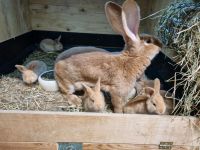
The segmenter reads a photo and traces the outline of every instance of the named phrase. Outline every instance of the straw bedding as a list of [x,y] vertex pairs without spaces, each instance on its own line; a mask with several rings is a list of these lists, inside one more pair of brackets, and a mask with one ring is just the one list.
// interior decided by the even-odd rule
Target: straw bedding
[[[43,111],[41,110],[50,111],[69,111],[76,112],[82,111],[82,108],[76,108],[68,105],[67,101],[64,99],[63,95],[59,92],[49,92],[44,90],[40,87],[38,83],[32,85],[28,85],[24,84],[21,78],[21,73],[19,73],[16,69],[14,72],[7,75],[1,77],[0,82],[0,92],[1,90],[0,99],[0,109],[5,110],[34,110]],[[53,69],[54,61],[58,54],[59,53],[45,53],[40,51],[36,51],[28,57],[24,63],[25,64],[30,61],[33,60],[41,60],[45,62],[48,66],[48,69]]]
[[[84,111],[82,107],[74,107],[69,105],[64,97],[59,91],[57,92],[50,92],[43,90],[39,83],[36,83],[32,85],[28,85],[24,84],[21,77],[21,73],[17,70],[15,70],[15,71],[7,75],[1,76],[0,81],[0,109],[3,110],[24,110],[45,111],[63,111],[76,112],[80,112]],[[54,65],[54,62],[59,52],[50,53],[46,53],[41,51],[35,51],[25,60],[24,64],[25,64],[33,60],[40,60],[44,61],[47,65],[49,70],[53,69]],[[109,102],[104,113],[108,113],[112,112],[110,107],[109,106]],[[107,99],[108,97],[110,95],[107,95]]]
[[[179,81],[175,83],[174,92],[178,87],[183,86],[184,92],[182,97],[176,106],[175,111],[176,115],[178,113],[182,115],[186,115],[187,116],[192,115],[200,117],[200,3],[194,3],[190,1],[181,1],[172,4],[168,6],[160,19],[158,31],[158,34],[163,43],[168,47],[174,50],[177,54],[175,58],[178,60],[178,64],[182,67],[182,71],[177,73],[173,78],[169,80],[174,81]],[[177,75],[181,75],[181,78],[177,79]]]
[[[160,18],[158,30],[158,35],[165,45],[170,48],[174,49],[177,53],[177,57],[180,61],[177,63],[182,67],[182,71],[177,73],[170,81],[174,81],[174,94],[179,86],[182,86],[184,90],[183,96],[179,99],[178,103],[175,108],[175,114],[182,115],[192,115],[200,117],[200,3],[194,3],[187,1],[179,1],[168,6],[164,11],[165,11]],[[0,78],[0,109],[7,110],[40,110],[63,111],[83,111],[83,108],[75,108],[68,105],[68,104],[60,92],[49,92],[45,91],[40,87],[38,83],[31,86],[28,86],[23,83],[21,79],[21,75],[18,71],[14,71],[14,72]],[[25,64],[30,61],[37,59],[42,60],[48,65],[48,69],[53,69],[54,60],[59,53],[54,53],[48,54],[40,51],[36,51],[29,56],[25,62]],[[177,74],[181,75],[181,78],[177,79]],[[111,112],[108,109],[107,112]]]

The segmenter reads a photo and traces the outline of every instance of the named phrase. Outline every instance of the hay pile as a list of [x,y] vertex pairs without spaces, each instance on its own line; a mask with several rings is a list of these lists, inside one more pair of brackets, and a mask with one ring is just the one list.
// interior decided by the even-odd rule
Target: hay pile
[[182,75],[181,79],[176,79],[176,74],[174,78],[175,79],[170,79],[175,81],[179,80],[179,83],[175,84],[174,91],[180,86],[183,86],[184,92],[182,97],[179,101],[175,108],[175,112],[184,115],[188,115],[186,116],[192,115],[200,117],[200,3],[195,3],[188,1],[181,1],[172,4],[166,9],[159,21],[158,35],[164,44],[168,47],[172,49],[177,52],[177,57],[179,61],[178,63],[182,68],[182,72],[176,73]]
[[[21,79],[21,72],[20,74],[17,70],[7,75],[1,77],[0,80],[0,109],[3,110],[26,110],[47,111],[63,111],[78,112],[82,111],[82,108],[76,108],[68,105],[67,101],[64,99],[63,95],[59,92],[48,92],[44,90],[40,87],[38,83],[29,86],[24,84],[22,80]],[[58,53],[48,53],[48,54],[41,51],[36,51],[30,55],[26,60],[24,64],[32,60],[36,60],[36,59],[44,61],[48,66],[48,69],[53,69],[54,63],[55,58],[57,57]]]
[[[78,107],[70,106],[64,97],[59,91],[57,92],[50,92],[43,90],[39,84],[39,83],[34,84],[32,85],[28,85],[24,84],[21,78],[21,73],[17,70],[15,70],[15,71],[7,75],[1,76],[0,81],[0,110],[24,110],[45,111],[61,111],[76,112],[80,112],[84,111],[82,107]],[[46,53],[41,51],[35,51],[25,60],[24,64],[25,64],[33,60],[40,60],[44,61],[47,65],[48,66],[48,70],[52,70],[54,66],[54,62],[59,52],[50,53]],[[108,104],[104,113],[110,113],[112,112],[110,104]],[[109,97],[107,94],[107,98]]]

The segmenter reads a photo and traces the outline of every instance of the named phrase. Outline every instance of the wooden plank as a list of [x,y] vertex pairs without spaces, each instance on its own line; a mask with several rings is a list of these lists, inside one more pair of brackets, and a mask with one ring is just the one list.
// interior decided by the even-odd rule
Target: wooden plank
[[23,142],[10,142],[4,143],[0,142],[0,150],[57,150],[58,148],[58,147],[57,143],[39,143]]
[[0,38],[0,42],[2,42],[8,39],[13,38],[17,36],[27,32],[31,30],[29,14],[29,4],[27,0],[14,0],[16,1],[10,0],[0,0]]
[[106,143],[143,144],[153,144],[157,145],[161,142],[172,142],[176,145],[199,146],[200,144],[200,129],[199,131],[200,124],[200,120],[196,118],[190,117],[155,115],[122,114],[118,114],[88,113],[75,113],[53,112],[43,112],[21,111],[0,111],[0,131],[1,135],[0,138],[0,142],[13,142],[11,141],[20,142],[69,142],[102,143]]
[[[42,1],[38,0],[30,0],[30,6],[32,17],[32,25],[33,29],[42,30],[67,31],[75,32],[92,33],[96,33],[117,34],[113,32],[106,19],[104,11],[104,4],[109,0],[100,0],[102,1],[94,0],[84,0],[86,1],[79,0],[73,1],[75,0],[60,0],[56,1],[52,0],[46,0]],[[163,9],[174,0],[137,0],[138,3],[141,9],[141,14],[142,18],[143,18]],[[140,31],[145,33],[156,34],[155,29],[156,24],[157,26],[158,19],[153,19],[147,18],[149,19],[142,20],[140,26]],[[112,0],[119,4],[123,4],[123,0]],[[56,23],[57,20],[60,23]]]
[[[83,150],[160,150],[158,145],[142,145],[134,144],[136,145],[128,144],[100,144],[88,143],[84,143],[83,146]],[[172,149],[170,150],[199,150],[199,147],[182,146],[172,146]]]
[[[61,5],[61,6],[69,4],[67,5],[80,5],[83,3],[76,3],[79,1],[67,0],[55,0],[57,1],[53,0],[41,0],[43,1],[39,0],[29,0],[30,4],[39,4],[54,5]],[[99,6],[99,4],[103,4],[108,1],[110,0],[100,0],[102,1],[94,0],[83,0],[86,2],[83,2],[91,6],[92,6],[93,3],[94,8],[96,3],[97,5],[97,2]],[[122,4],[124,0],[111,0],[114,2],[119,3],[117,4]]]
[[47,30],[54,31],[73,32],[92,33],[96,33],[115,34],[108,23],[104,12],[104,4],[105,4],[107,0],[98,1],[96,0],[88,0],[84,1],[80,0],[73,1],[75,0],[68,0],[66,1],[41,1],[43,2],[35,1],[30,1],[30,6],[32,22],[32,28],[35,30]]
[[[31,22],[33,30],[40,30],[57,31],[68,32],[89,33],[112,34],[116,34],[111,28],[107,21],[104,10],[104,5],[109,0],[100,0],[102,1],[94,0],[75,0],[77,1],[71,0],[42,0],[44,1],[36,0],[30,0],[30,8],[32,21]],[[137,0],[138,3],[141,9],[141,17],[143,18],[163,9],[170,3],[175,0]],[[148,18],[141,21],[140,28],[140,33],[147,33],[157,35],[156,27],[158,23],[158,19],[152,19]],[[172,52],[164,49],[163,52],[172,58],[176,55]],[[122,4],[124,0],[112,0],[118,4]]]

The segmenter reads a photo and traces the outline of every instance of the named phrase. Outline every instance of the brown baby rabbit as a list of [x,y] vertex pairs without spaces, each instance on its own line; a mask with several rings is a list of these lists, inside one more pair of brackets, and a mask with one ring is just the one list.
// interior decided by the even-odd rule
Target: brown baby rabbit
[[138,4],[133,0],[127,0],[123,3],[122,7],[115,3],[111,2],[107,2],[105,6],[106,14],[108,20],[114,31],[122,35],[125,41],[125,46],[122,52],[116,55],[111,54],[106,52],[93,52],[74,55],[68,58],[59,61],[55,63],[55,77],[59,86],[60,90],[66,95],[68,101],[80,101],[80,98],[73,94],[76,89],[76,82],[86,82],[92,84],[97,80],[97,76],[101,76],[101,89],[110,93],[114,111],[119,113],[123,111],[123,107],[126,101],[129,94],[135,86],[136,81],[144,72],[146,68],[150,65],[151,61],[159,52],[161,47],[158,46],[152,43],[149,43],[145,40],[140,39],[138,32],[140,20],[140,10]]
[[56,39],[55,40],[49,39],[44,39],[40,42],[40,46],[39,44],[41,50],[48,53],[51,52],[59,51],[63,49],[63,46],[61,42],[60,43],[61,35]]
[[30,61],[27,65],[26,63],[26,66],[20,65],[15,65],[16,68],[22,73],[22,77],[23,81],[27,84],[31,84],[37,81],[38,78],[40,74],[47,70],[47,65],[42,61],[36,60],[32,60],[34,61]]
[[163,98],[160,93],[160,83],[159,79],[155,79],[154,82],[154,88],[149,87],[145,87],[144,91],[144,95],[139,95],[135,97],[135,98],[131,100],[125,105],[123,109],[124,113],[133,113],[150,114],[164,114],[166,110],[166,106]]
[[99,78],[96,84],[93,88],[90,87],[85,84],[83,84],[84,94],[82,98],[83,102],[83,107],[85,111],[90,112],[102,112],[105,108],[105,101],[103,93],[101,92],[100,85],[100,78]]
[[[168,115],[172,113],[174,105],[173,102],[173,98],[172,94],[171,94],[164,90],[160,90],[160,94],[163,98],[165,102],[166,106],[166,110],[164,114]],[[137,94],[139,94],[140,95],[145,94],[145,87],[154,87],[154,80],[151,80],[147,78],[145,78],[141,77],[143,78],[139,81],[137,81],[136,85],[135,89],[136,87]],[[160,85],[161,87],[163,86],[161,85]],[[166,96],[167,93],[167,98]]]

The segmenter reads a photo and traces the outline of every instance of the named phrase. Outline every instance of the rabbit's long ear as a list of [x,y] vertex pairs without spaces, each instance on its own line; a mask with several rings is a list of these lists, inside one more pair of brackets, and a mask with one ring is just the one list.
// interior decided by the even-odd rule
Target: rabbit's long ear
[[61,35],[58,35],[60,36],[56,39],[55,40],[56,42],[60,42],[61,38]]
[[36,68],[37,64],[33,63],[34,64],[30,64],[27,69],[34,70]]
[[85,84],[82,83],[84,92],[86,92],[84,93],[90,95],[94,92],[93,91],[90,87]]
[[100,86],[101,78],[99,77],[97,82],[94,88],[95,92],[100,92]]
[[123,27],[121,14],[122,10],[121,6],[120,6],[117,4],[113,2],[110,1],[106,3],[105,6],[105,11],[107,19],[111,26],[114,31],[122,35],[124,38],[124,40],[126,35],[123,28]]
[[160,90],[160,81],[157,77],[154,81],[154,86],[155,92],[158,92],[159,94]]
[[140,22],[140,9],[136,2],[134,1],[136,0],[127,0],[123,3],[122,8],[122,21],[124,30],[126,34],[131,40],[135,42],[138,41],[139,38],[138,33],[139,26]]
[[149,95],[150,97],[154,95],[153,94],[155,93],[155,90],[153,88],[149,87],[145,87],[145,94]]
[[21,65],[15,65],[15,66],[19,71],[23,73],[23,72],[27,70],[27,68],[25,66]]

